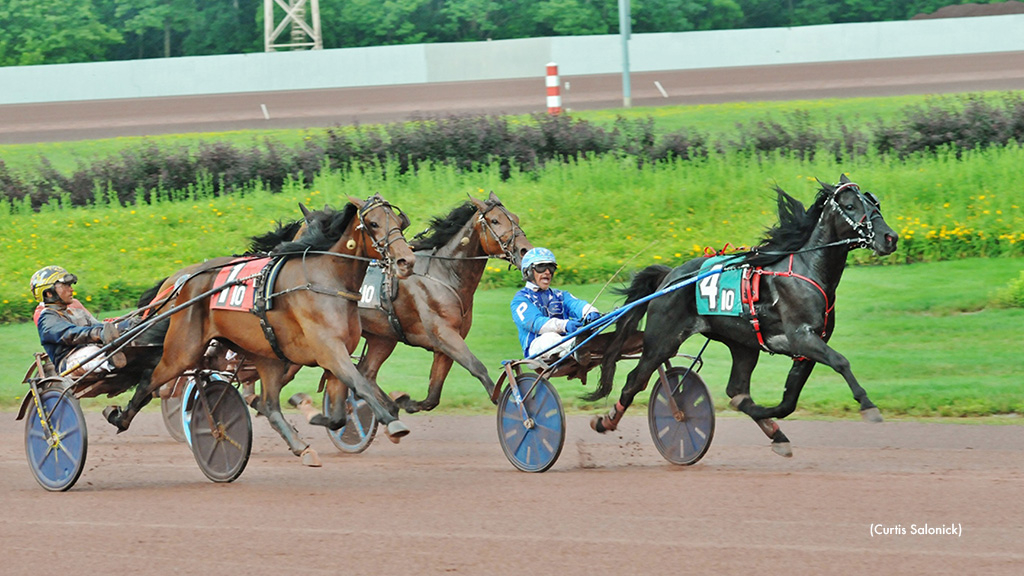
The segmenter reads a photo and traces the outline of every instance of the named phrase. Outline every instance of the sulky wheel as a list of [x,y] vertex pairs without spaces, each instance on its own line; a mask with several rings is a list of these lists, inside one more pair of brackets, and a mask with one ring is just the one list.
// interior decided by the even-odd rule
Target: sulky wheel
[[[328,435],[335,446],[341,451],[347,453],[360,453],[366,450],[373,440],[377,431],[378,421],[369,404],[364,400],[356,396],[352,390],[348,389],[346,400],[346,424],[338,430],[327,429]],[[323,413],[326,415],[330,414],[331,401],[329,394],[325,389],[323,399]]]
[[[556,462],[564,445],[565,437],[565,417],[558,393],[548,380],[530,374],[516,377],[516,387],[511,383],[503,391],[498,404],[497,425],[499,441],[506,456],[517,469],[526,472],[545,472]],[[516,388],[523,397],[521,404],[517,402]]]
[[[172,390],[170,396],[166,398],[161,398],[161,412],[166,429],[170,436],[175,440],[179,442],[186,442],[190,440],[185,430],[182,425],[182,416],[183,396],[182,392],[186,383],[194,380],[190,377],[182,376],[172,383],[164,386],[170,386]],[[179,394],[174,394],[176,389]]]
[[64,386],[51,386],[40,389],[39,397],[41,409],[33,402],[26,417],[25,440],[26,454],[31,471],[40,485],[48,491],[64,491],[70,489],[77,481],[84,467],[87,453],[87,431],[85,419],[78,400],[70,392],[64,394]]
[[665,378],[658,379],[651,395],[648,412],[649,427],[654,444],[665,459],[674,464],[691,465],[701,459],[707,451],[713,439],[715,423],[715,413],[713,403],[705,383],[697,373],[681,367],[667,369]]
[[201,377],[206,382],[196,386],[197,393],[191,412],[190,431],[192,451],[199,466],[205,475],[214,482],[230,482],[238,478],[244,469],[251,453],[252,437],[252,425],[248,407],[237,390],[229,383],[216,376]]

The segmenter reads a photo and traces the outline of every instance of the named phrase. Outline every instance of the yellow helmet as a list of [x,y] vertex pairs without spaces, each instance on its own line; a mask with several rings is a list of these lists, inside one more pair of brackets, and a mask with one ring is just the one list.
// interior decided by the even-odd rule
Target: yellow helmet
[[77,277],[60,266],[47,266],[34,273],[30,281],[30,289],[37,302],[44,302],[44,292],[52,287],[57,283],[73,284],[77,282]]

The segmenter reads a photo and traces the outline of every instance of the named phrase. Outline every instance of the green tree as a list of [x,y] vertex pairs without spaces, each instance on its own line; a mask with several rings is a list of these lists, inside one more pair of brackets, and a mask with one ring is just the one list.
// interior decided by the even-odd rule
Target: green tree
[[263,0],[205,0],[199,4],[195,19],[191,23],[181,42],[182,53],[186,55],[202,55],[257,52],[263,50],[263,34],[262,19],[257,20],[257,16],[262,14]]
[[543,36],[552,36],[608,34],[618,29],[618,3],[610,0],[540,0],[533,9],[533,18]]
[[108,47],[122,41],[121,34],[103,24],[96,17],[92,0],[77,0],[73,2],[44,2],[37,0],[4,0],[0,6],[0,66],[47,64],[103,60]]
[[441,21],[439,14],[440,1],[421,0],[346,0],[338,3],[321,2],[321,22],[325,48],[352,47],[416,43],[431,41]]
[[[172,45],[175,34],[187,32],[195,17],[195,0],[116,0],[115,16],[121,20],[124,32],[134,34],[139,41],[139,58],[158,56],[168,57],[175,55]],[[155,54],[150,39],[154,36],[153,31],[162,41],[162,50]]]

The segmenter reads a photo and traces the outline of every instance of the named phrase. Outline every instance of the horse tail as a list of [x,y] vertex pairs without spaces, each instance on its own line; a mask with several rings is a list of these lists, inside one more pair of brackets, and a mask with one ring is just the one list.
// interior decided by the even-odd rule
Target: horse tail
[[[635,306],[623,314],[616,324],[616,330],[607,348],[604,352],[601,365],[601,374],[598,387],[593,393],[583,396],[584,401],[594,401],[608,396],[612,390],[617,361],[623,347],[630,337],[637,334],[639,322],[647,313],[647,303]],[[616,293],[626,296],[624,306],[650,295],[658,289],[672,269],[663,265],[652,265],[633,274],[631,283],[626,289],[615,289]]]
[[[168,318],[158,322],[154,323],[143,331],[137,338],[137,342],[141,344],[162,344],[165,336],[169,328],[170,319]],[[137,302],[137,308],[145,308],[152,304],[160,294],[160,289],[168,278],[164,278],[141,294]],[[164,303],[149,311],[143,317],[144,319],[148,315],[155,315],[161,311],[168,303]]]

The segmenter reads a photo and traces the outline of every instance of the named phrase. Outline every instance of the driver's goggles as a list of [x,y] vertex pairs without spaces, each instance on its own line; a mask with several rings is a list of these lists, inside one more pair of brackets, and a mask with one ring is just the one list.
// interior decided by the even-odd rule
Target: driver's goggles
[[555,264],[546,263],[542,264],[534,265],[533,270],[538,273],[549,272],[553,274],[557,269],[557,267]]
[[77,283],[77,276],[71,273],[67,273],[62,277],[56,280],[55,283],[60,283],[70,285]]

